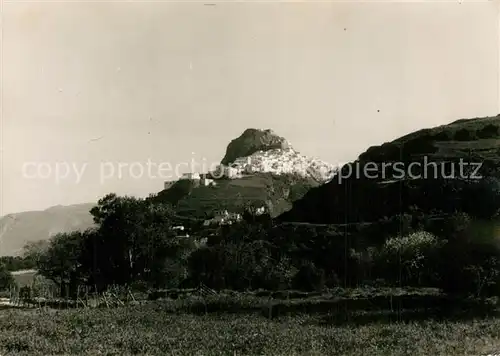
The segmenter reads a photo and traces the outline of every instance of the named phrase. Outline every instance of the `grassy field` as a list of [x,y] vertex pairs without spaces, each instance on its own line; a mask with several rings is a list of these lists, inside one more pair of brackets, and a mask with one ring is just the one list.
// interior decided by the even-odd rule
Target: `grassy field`
[[7,355],[145,355],[347,355],[486,355],[500,352],[500,319],[483,319],[440,322],[433,320],[414,322],[401,322],[334,325],[328,322],[328,315],[299,315],[269,319],[257,314],[211,314],[200,316],[189,314],[167,314],[158,303],[144,305],[105,309],[43,310],[0,310],[0,355]]
[[63,309],[58,310],[46,308],[31,309],[11,308],[0,309],[0,355],[239,355],[476,355],[500,354],[500,318],[497,310],[498,300],[492,299],[489,303],[448,297],[433,289],[364,288],[353,290],[338,290],[320,293],[305,293],[296,291],[241,293],[227,291],[217,295],[203,297],[192,294],[182,295],[178,293],[156,300],[141,300],[129,305],[114,307]]

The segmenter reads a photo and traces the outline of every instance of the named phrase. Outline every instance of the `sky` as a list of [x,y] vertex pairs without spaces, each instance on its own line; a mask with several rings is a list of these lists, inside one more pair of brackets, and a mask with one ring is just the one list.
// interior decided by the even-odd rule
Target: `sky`
[[336,164],[353,160],[368,147],[386,142],[417,129],[445,124],[458,119],[498,115],[499,111],[499,5],[497,1],[341,2],[214,2],[213,7],[200,2],[134,1],[6,1],[2,3],[1,75],[1,138],[0,215],[27,210],[42,210],[52,206],[96,201],[107,193],[142,196],[161,191],[164,181],[189,170],[201,171],[221,161],[228,143],[248,128],[272,129],[289,140],[297,151]]

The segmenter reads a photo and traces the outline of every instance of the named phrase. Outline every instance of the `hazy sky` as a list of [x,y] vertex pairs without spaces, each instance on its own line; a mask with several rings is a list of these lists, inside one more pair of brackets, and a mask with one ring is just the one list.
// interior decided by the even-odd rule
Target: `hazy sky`
[[[168,162],[173,167],[180,162],[219,162],[229,141],[250,127],[271,128],[286,138],[302,153],[335,163],[351,160],[371,145],[382,143],[419,128],[439,125],[462,118],[499,114],[498,2],[464,2],[414,3],[369,2],[362,3],[322,2],[296,3],[260,2],[219,3],[215,6],[185,2],[137,2],[5,1],[3,5],[2,75],[2,185],[0,191],[0,215],[23,210],[44,209],[53,205],[95,201],[108,192],[142,196],[162,190],[163,182],[156,167],[135,180],[124,165],[136,162],[132,175],[140,175],[139,164]],[[54,170],[57,162],[65,162],[71,170],[65,178],[65,166],[60,164],[61,181],[57,183]],[[36,177],[35,166],[22,166],[28,162],[50,165],[52,173],[45,166]],[[121,180],[118,174],[118,163],[123,163]]]

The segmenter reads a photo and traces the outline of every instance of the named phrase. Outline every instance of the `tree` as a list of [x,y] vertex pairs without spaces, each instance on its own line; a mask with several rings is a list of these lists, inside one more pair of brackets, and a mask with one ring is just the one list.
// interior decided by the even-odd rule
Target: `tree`
[[293,278],[292,285],[294,289],[302,290],[307,291],[320,291],[324,288],[325,284],[325,274],[324,270],[317,268],[311,261],[306,261],[299,269]]
[[39,257],[38,262],[38,270],[40,274],[56,283],[60,288],[60,292],[61,296],[75,296],[79,284],[85,282],[84,269],[80,261],[85,240],[87,233],[77,232],[63,233],[58,234],[51,239],[49,247],[44,254]]
[[457,239],[463,237],[466,233],[470,227],[472,221],[468,214],[462,212],[458,212],[453,214],[448,218],[444,220],[444,227],[443,231],[445,237],[449,239]]
[[465,239],[450,240],[444,247],[440,259],[442,262],[439,272],[440,276],[440,287],[446,293],[464,296],[465,295],[473,295],[477,297],[500,296],[500,248],[497,241],[493,239],[490,241],[481,241],[473,238]]
[[187,256],[195,247],[194,240],[186,237],[178,237],[172,226],[173,221],[171,207],[148,200],[129,197],[119,197],[115,194],[109,194],[100,200],[91,212],[98,227],[82,232],[60,234],[53,238],[45,252],[40,252],[38,248],[30,246],[28,254],[37,260],[40,273],[59,285],[64,296],[69,285],[70,294],[74,295],[78,285],[84,283],[102,291],[113,285],[128,285],[145,282],[152,287],[177,286],[187,274]]
[[6,267],[2,264],[0,264],[0,291],[5,290],[7,290],[16,283],[10,271],[8,271]]
[[30,242],[26,243],[23,249],[23,258],[26,264],[26,265],[37,266],[41,258],[47,251],[50,245],[50,240],[40,240],[38,241]]
[[376,255],[375,260],[375,266],[379,273],[381,278],[403,285],[426,286],[436,283],[435,279],[437,270],[437,264],[440,248],[443,244],[432,234],[424,231],[420,231],[404,236],[399,236],[388,239]]
[[221,246],[212,246],[198,249],[191,254],[189,258],[189,268],[190,278],[193,284],[196,285],[200,283],[203,283],[212,288],[221,289],[226,287],[224,277],[225,251]]
[[139,281],[146,281],[156,286],[165,284],[164,272],[166,267],[174,265],[171,259],[176,259],[180,252],[191,247],[189,241],[178,237],[172,229],[173,213],[169,206],[131,197],[119,197],[115,194],[110,194],[99,200],[98,205],[90,211],[99,227],[97,233],[91,236],[87,242],[85,264],[92,267],[91,280],[102,287],[112,284],[124,285]]
[[498,215],[500,208],[500,179],[493,177],[484,177],[486,178],[471,182],[463,188],[463,200],[464,210],[474,217],[486,219],[494,217]]

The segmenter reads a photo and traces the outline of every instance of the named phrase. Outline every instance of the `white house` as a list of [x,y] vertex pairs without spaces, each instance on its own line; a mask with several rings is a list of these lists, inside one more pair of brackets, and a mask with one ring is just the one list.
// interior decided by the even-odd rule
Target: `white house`
[[229,167],[224,167],[224,175],[228,178],[236,178],[240,176],[241,176],[241,172],[238,168],[227,166]]
[[199,180],[200,178],[200,177],[199,173],[195,173],[191,172],[189,173],[183,173],[180,179],[185,180]]
[[206,174],[202,174],[201,176],[200,174],[200,185],[204,186],[215,185],[215,181],[212,179],[207,178],[207,176]]
[[266,208],[267,207],[263,206],[257,209],[256,210],[255,214],[257,215],[261,215],[265,213],[266,212]]
[[241,214],[235,213],[231,213],[226,210],[221,210],[219,211],[215,211],[214,213],[214,217],[210,219],[204,221],[204,226],[208,226],[213,224],[222,225],[229,225],[236,221],[240,221],[243,219],[242,218]]

